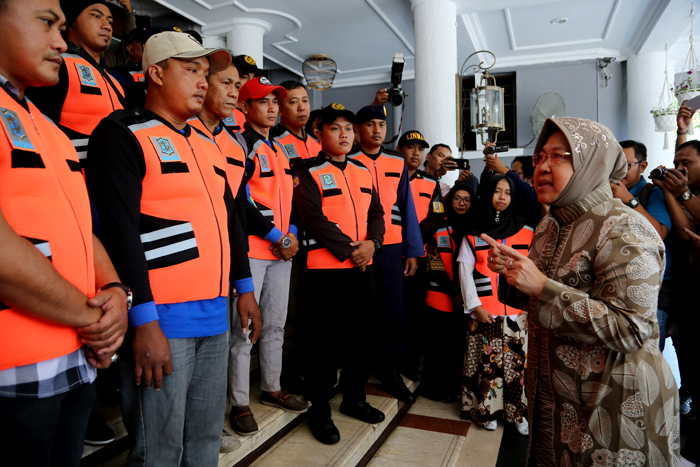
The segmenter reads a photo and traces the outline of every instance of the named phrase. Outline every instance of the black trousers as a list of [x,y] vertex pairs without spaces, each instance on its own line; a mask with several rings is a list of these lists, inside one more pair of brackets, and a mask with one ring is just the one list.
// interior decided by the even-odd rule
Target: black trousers
[[381,329],[378,342],[382,347],[381,358],[378,362],[378,369],[380,373],[399,368],[404,358],[404,302],[403,287],[404,279],[403,272],[402,243],[392,245],[384,245],[383,252],[373,258],[375,270],[375,279],[377,298],[378,325]]
[[330,416],[329,401],[333,394],[333,389],[337,381],[337,369],[342,368],[344,397],[365,400],[365,385],[369,377],[369,363],[371,335],[376,329],[374,312],[375,291],[373,266],[368,266],[364,273],[357,269],[303,270],[298,296],[299,312],[303,314],[307,329],[305,335],[314,345],[306,346],[307,356],[305,360],[307,397],[313,404],[312,411]]
[[426,298],[428,281],[427,274],[427,257],[417,258],[418,268],[414,276],[404,277],[404,363],[409,366],[417,366],[421,357],[424,353],[425,342],[429,341],[424,334],[424,328],[427,321],[427,307],[425,302]]
[[95,383],[80,385],[66,393],[43,399],[0,398],[0,464],[15,467],[77,467],[80,463],[88,419],[92,406],[96,399]]
[[463,307],[452,312],[444,312],[427,306],[425,322],[430,324],[425,329],[427,341],[425,348],[425,361],[421,389],[439,398],[455,397],[461,393],[461,384],[464,361],[467,317],[463,311]]

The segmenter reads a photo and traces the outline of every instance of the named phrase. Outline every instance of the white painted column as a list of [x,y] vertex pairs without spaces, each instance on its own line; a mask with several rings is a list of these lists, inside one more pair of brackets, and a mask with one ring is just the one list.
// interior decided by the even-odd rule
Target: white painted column
[[226,39],[220,36],[202,36],[203,43],[204,48],[227,48],[227,44]]
[[[675,147],[675,140],[669,133],[669,149],[663,151],[664,134],[655,131],[654,119],[649,111],[657,105],[665,77],[665,52],[652,52],[641,55],[634,55],[628,59],[627,66],[628,138],[646,144],[648,155],[648,167],[645,174],[648,179],[648,173],[654,168],[661,164],[672,167]],[[669,60],[669,80],[673,80],[674,63]]]
[[263,68],[263,37],[272,30],[272,25],[265,21],[253,18],[237,18],[231,20],[231,28],[227,33],[227,44],[229,49],[236,55],[247,55],[252,57],[256,61],[258,68]]
[[[453,0],[411,0],[414,21],[415,39],[415,75],[416,129],[422,133],[431,146],[438,143],[449,145],[454,155],[459,158],[456,142],[457,117],[456,88],[457,54],[456,6]],[[452,184],[457,175],[456,171],[447,174],[442,181]]]

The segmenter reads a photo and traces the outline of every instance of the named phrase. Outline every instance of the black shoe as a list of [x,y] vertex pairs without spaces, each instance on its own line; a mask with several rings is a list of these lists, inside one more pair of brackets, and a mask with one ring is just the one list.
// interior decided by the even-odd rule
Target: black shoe
[[411,404],[415,403],[416,397],[406,386],[401,376],[397,370],[393,370],[385,376],[379,388],[380,389],[394,396],[399,400],[406,403]]
[[401,370],[401,374],[402,374],[407,378],[413,381],[417,382],[421,380],[421,372],[417,366],[406,366]]
[[340,434],[330,417],[311,416],[309,419],[309,426],[315,438],[320,442],[328,445],[337,444],[340,440]]
[[109,444],[115,441],[115,433],[105,422],[101,416],[93,408],[90,414],[84,441],[85,444],[91,446],[101,446]]
[[457,394],[451,395],[443,390],[439,390],[435,389],[430,386],[423,387],[423,383],[419,390],[420,395],[430,400],[438,402],[449,403],[457,401],[458,397]]
[[691,411],[691,407],[692,399],[687,391],[681,391],[680,396],[679,407],[681,415],[686,415]]
[[344,401],[340,405],[340,411],[341,413],[352,417],[369,424],[378,424],[385,420],[384,413],[373,407],[368,402],[352,401]]

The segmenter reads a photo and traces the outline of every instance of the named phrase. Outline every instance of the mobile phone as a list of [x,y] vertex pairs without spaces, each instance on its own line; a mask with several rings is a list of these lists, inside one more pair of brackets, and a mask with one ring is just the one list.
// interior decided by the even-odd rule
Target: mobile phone
[[691,111],[695,111],[699,109],[700,109],[700,96],[697,96],[693,98],[686,101],[681,105],[684,105],[690,107]]
[[468,159],[454,158],[456,159],[450,159],[450,161],[454,162],[456,165],[456,169],[462,170],[466,170],[470,168],[470,163]]

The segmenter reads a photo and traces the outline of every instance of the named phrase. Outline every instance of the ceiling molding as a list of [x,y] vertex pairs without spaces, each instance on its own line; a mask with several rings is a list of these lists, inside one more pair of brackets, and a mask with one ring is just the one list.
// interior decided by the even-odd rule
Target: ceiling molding
[[643,16],[633,34],[628,46],[628,48],[632,54],[638,54],[651,34],[671,0],[651,0]]
[[298,76],[302,78],[304,78],[303,74],[301,71],[294,69],[294,68],[287,65],[281,61],[276,59],[268,54],[263,53],[263,57],[268,60],[282,67]]
[[[364,75],[359,77],[351,78],[336,79],[333,84],[333,88],[367,85],[374,84],[385,84],[391,82],[391,72],[382,73],[371,75]],[[410,80],[415,79],[415,74],[414,70],[405,70],[403,76],[403,80]]]
[[412,55],[415,54],[414,46],[404,37],[398,29],[384,12],[375,4],[373,0],[365,0],[366,2],[385,23],[399,39],[406,47]]
[[207,24],[182,10],[176,7],[170,3],[164,0],[153,0],[157,3],[186,18],[202,27],[203,27]]
[[499,58],[494,68],[510,68],[520,66],[547,63],[576,61],[583,60],[596,59],[606,57],[613,57],[620,61],[628,59],[616,50],[601,48],[592,48],[582,50],[535,54],[529,55],[522,55]]
[[[468,13],[460,15],[464,26],[476,51],[485,50],[489,50],[487,40],[482,27],[480,19],[477,13]],[[492,59],[489,59],[488,55],[481,53],[477,54],[480,61],[485,64],[490,63]]]
[[516,40],[510,12],[510,8],[504,8],[504,14],[512,51],[545,49],[555,47],[559,47],[586,44],[606,41],[619,8],[620,0],[615,0],[614,4],[608,19],[603,35],[599,38],[587,39],[572,41],[555,42],[543,44],[524,46],[518,46]]

